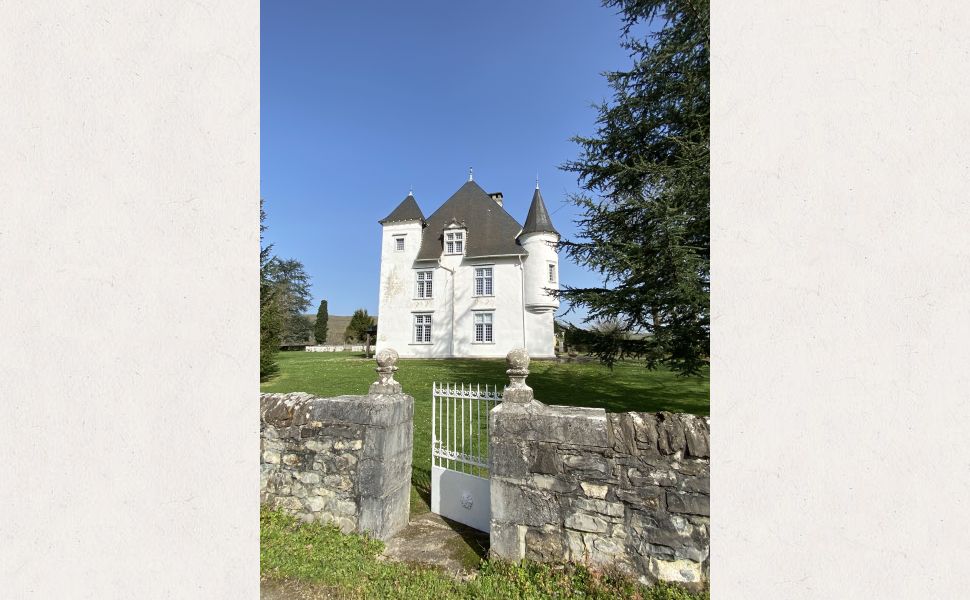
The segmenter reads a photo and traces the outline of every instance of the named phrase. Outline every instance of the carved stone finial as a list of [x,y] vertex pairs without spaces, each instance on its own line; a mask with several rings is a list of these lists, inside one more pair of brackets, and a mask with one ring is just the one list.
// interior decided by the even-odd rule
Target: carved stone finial
[[369,394],[388,394],[401,393],[402,389],[401,384],[394,379],[393,374],[398,368],[396,364],[399,358],[399,353],[392,348],[385,348],[377,353],[375,358],[378,366],[375,370],[377,371],[379,378],[377,382],[370,385]]
[[529,373],[528,366],[531,361],[525,348],[515,348],[507,354],[506,361],[509,368],[506,372],[510,379],[510,383],[505,389],[503,396],[503,401],[507,401],[523,403],[530,402],[533,398],[533,390],[524,382]]
[[524,379],[529,374],[528,367],[530,363],[530,359],[527,352],[524,348],[517,348],[510,351],[507,355],[506,360],[508,369],[507,373],[512,381],[512,387],[520,387],[524,386]]
[[397,369],[396,364],[399,358],[397,351],[392,348],[385,348],[376,354],[375,358],[378,365],[377,371],[380,373],[382,368],[390,367],[395,370]]

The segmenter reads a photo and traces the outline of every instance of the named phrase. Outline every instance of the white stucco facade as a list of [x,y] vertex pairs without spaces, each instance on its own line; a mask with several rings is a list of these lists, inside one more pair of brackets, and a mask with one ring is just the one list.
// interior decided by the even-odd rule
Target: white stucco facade
[[[448,253],[443,242],[433,246],[436,256],[429,255],[427,236],[445,239],[442,231],[435,231],[422,219],[382,222],[379,312],[380,320],[377,335],[377,350],[392,346],[403,357],[446,358],[486,357],[493,358],[504,357],[512,348],[525,347],[534,358],[550,358],[556,355],[553,322],[558,300],[547,291],[558,288],[558,256],[554,245],[559,234],[548,232],[531,233],[510,241],[516,254],[483,255],[474,251],[474,236],[485,234],[472,219],[459,225],[454,221],[443,232],[458,232],[466,242],[460,252]],[[488,210],[503,210],[503,218],[509,217],[500,204]],[[486,196],[475,202],[495,202]]]

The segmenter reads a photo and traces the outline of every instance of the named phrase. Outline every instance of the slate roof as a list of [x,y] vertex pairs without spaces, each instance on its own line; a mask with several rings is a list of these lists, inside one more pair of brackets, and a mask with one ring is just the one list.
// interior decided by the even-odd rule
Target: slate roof
[[526,221],[520,236],[528,233],[545,232],[553,233],[559,236],[559,232],[554,227],[539,190],[537,187],[534,193]]
[[378,222],[382,224],[392,222],[398,222],[414,220],[424,221],[424,216],[411,193],[386,217]]
[[500,206],[474,181],[468,181],[457,191],[436,211],[426,219],[426,226],[423,231],[421,247],[417,256],[417,261],[436,260],[442,255],[443,230],[453,219],[467,226],[467,235],[465,253],[466,258],[471,258],[504,255],[525,255],[529,253],[517,243],[516,237],[522,228],[519,223]]

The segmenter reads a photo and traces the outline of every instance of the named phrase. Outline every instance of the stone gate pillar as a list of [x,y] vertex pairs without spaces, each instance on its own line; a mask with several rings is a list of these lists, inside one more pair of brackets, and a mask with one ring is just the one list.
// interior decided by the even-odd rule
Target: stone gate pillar
[[320,398],[305,393],[261,394],[261,502],[283,509],[307,521],[333,522],[345,532],[366,532],[385,541],[408,523],[413,442],[413,398],[405,393],[393,376],[398,358],[397,352],[388,347],[377,354],[379,380],[372,384],[367,395]]

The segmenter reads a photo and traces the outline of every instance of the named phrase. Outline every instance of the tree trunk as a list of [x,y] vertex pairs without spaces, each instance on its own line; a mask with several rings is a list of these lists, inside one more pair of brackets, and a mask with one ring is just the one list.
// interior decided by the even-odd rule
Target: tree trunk
[[652,321],[652,329],[655,336],[659,332],[660,324],[660,312],[658,306],[651,307]]

